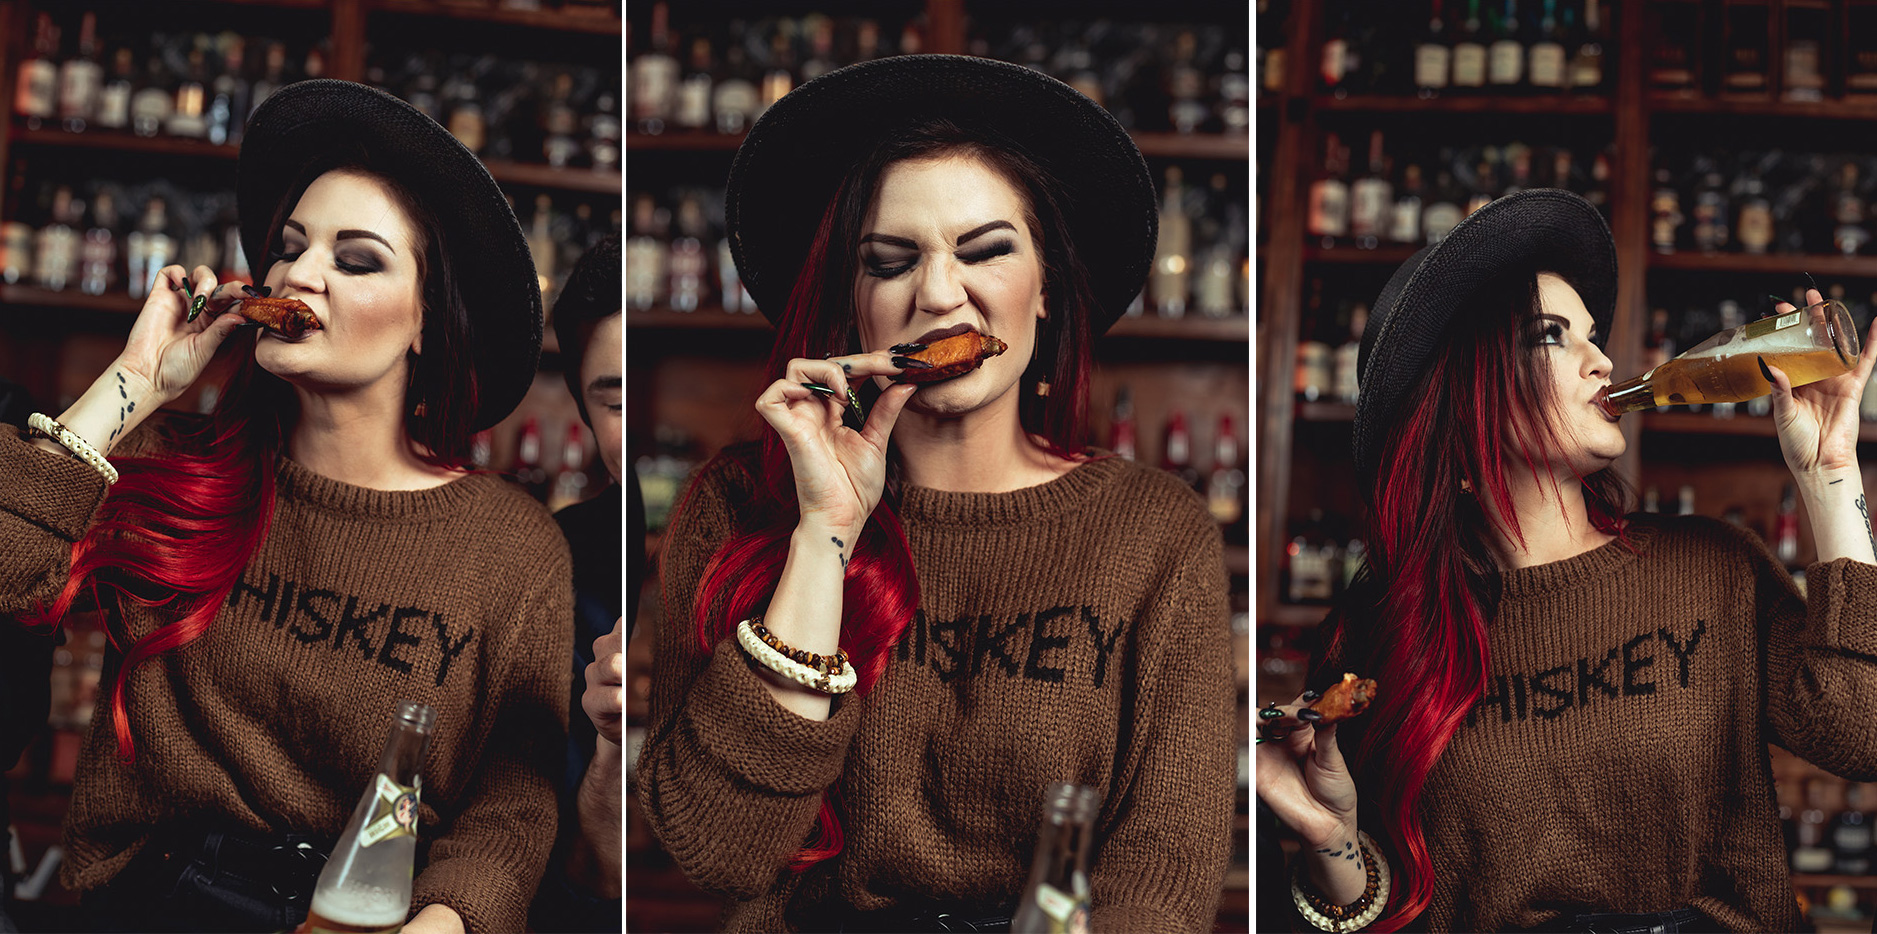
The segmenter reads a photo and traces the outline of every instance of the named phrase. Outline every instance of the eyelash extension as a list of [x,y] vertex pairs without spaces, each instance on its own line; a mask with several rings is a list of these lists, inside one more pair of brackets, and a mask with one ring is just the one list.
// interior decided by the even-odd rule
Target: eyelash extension
[[1015,244],[1009,241],[992,244],[982,251],[974,254],[961,254],[959,258],[968,263],[978,263],[1001,256],[1007,255],[1015,252]]
[[869,260],[864,262],[864,273],[872,277],[885,279],[892,278],[912,268],[913,263],[891,264],[882,264]]

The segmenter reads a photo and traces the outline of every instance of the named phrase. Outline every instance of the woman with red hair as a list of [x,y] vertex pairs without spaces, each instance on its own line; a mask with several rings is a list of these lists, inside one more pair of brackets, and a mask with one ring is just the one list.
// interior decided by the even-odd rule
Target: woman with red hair
[[[1766,748],[1770,742],[1857,781],[1877,777],[1877,737],[1866,699],[1877,693],[1877,569],[1857,453],[1859,399],[1877,356],[1869,345],[1849,373],[1794,389],[1785,374],[1763,362],[1782,451],[1811,517],[1818,559],[1807,571],[1809,601],[1756,535],[1711,518],[1623,514],[1624,491],[1607,468],[1626,451],[1624,434],[1599,401],[1612,376],[1601,346],[1616,300],[1616,252],[1607,227],[1592,205],[1564,191],[1537,189],[1499,199],[1411,258],[1385,286],[1363,340],[1354,456],[1372,519],[1370,561],[1349,599],[1326,620],[1311,683],[1326,686],[1347,671],[1379,682],[1370,711],[1337,725],[1307,706],[1318,693],[1258,712],[1257,793],[1304,844],[1284,898],[1311,927],[1333,930],[1772,931],[1799,928]],[[1803,327],[1808,318],[1781,304],[1779,321]]]
[[[1210,927],[1229,853],[1233,801],[1232,670],[1219,533],[1195,494],[1168,475],[1083,446],[1090,345],[1140,290],[1155,242],[1154,190],[1138,151],[1107,112],[1059,82],[1016,65],[956,56],[906,56],[852,66],[805,84],[768,110],[738,151],[725,208],[739,271],[779,333],[769,367],[776,378],[755,404],[767,427],[759,445],[726,451],[695,478],[667,535],[650,725],[638,769],[638,792],[653,829],[695,883],[729,897],[729,930],[987,930],[1010,923],[1037,839],[1045,788],[1060,781],[1095,789],[1090,882],[1095,928],[1184,932]],[[916,383],[926,347],[950,335],[1007,349],[949,380]]]

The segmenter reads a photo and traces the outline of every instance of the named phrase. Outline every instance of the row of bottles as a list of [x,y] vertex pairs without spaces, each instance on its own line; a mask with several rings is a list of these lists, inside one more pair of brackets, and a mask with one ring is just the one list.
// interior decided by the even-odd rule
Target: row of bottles
[[1795,581],[1803,591],[1804,584],[1797,489],[1789,482],[1781,487],[1775,499],[1771,498],[1771,491],[1756,486],[1729,490],[1722,506],[1717,509],[1709,502],[1697,502],[1697,489],[1692,483],[1682,483],[1674,490],[1674,502],[1666,502],[1658,485],[1651,483],[1644,487],[1638,509],[1641,513],[1679,515],[1712,515],[1756,534],[1793,573]]
[[1662,154],[1656,165],[1650,203],[1650,243],[1657,253],[1678,251],[1857,255],[1877,251],[1872,241],[1877,228],[1877,214],[1870,205],[1877,185],[1877,158],[1866,154],[1792,152],[1778,149],[1737,151],[1724,156]]
[[[590,431],[578,418],[567,421],[557,436],[548,432],[537,415],[529,414],[523,420],[517,436],[514,458],[508,471],[529,494],[553,511],[582,501],[604,488],[607,478],[596,475],[602,470]],[[493,459],[493,434],[486,430],[472,438],[472,464],[478,469],[490,469]],[[560,443],[550,449],[550,440],[558,436]]]
[[166,33],[111,35],[101,40],[96,12],[83,12],[74,41],[62,42],[59,21],[44,11],[35,18],[31,51],[18,65],[12,112],[27,128],[60,127],[71,132],[130,132],[142,137],[171,136],[231,145],[239,143],[247,115],[279,86],[324,74],[327,51],[324,45],[293,46],[284,40],[233,33]]
[[1324,247],[1347,245],[1370,249],[1386,244],[1415,246],[1439,242],[1465,217],[1496,198],[1532,187],[1557,187],[1580,193],[1606,213],[1611,163],[1609,152],[1562,145],[1531,145],[1521,142],[1473,147],[1442,146],[1434,151],[1391,152],[1381,129],[1368,133],[1365,170],[1352,178],[1352,150],[1337,133],[1326,133],[1324,161],[1308,191],[1307,233]]
[[[1237,431],[1238,418],[1231,412],[1220,412],[1210,439],[1210,456],[1202,463],[1198,452],[1204,449],[1184,410],[1175,409],[1167,413],[1162,427],[1160,468],[1173,474],[1205,499],[1210,513],[1223,529],[1228,544],[1248,545],[1249,531],[1249,489],[1242,446]],[[1109,421],[1107,447],[1117,455],[1131,460],[1139,458],[1142,420],[1135,406],[1131,389],[1125,383],[1117,388]]]
[[1155,257],[1144,292],[1126,312],[1130,315],[1143,315],[1149,310],[1160,317],[1179,318],[1191,313],[1206,317],[1241,316],[1250,305],[1250,263],[1246,196],[1224,172],[1213,172],[1203,188],[1188,181],[1182,168],[1176,164],[1165,169]]
[[1355,535],[1355,526],[1347,516],[1313,507],[1302,517],[1293,517],[1280,560],[1278,599],[1289,604],[1320,605],[1331,603],[1347,589],[1366,557],[1366,543]]
[[1010,12],[1001,18],[993,8],[973,17],[967,50],[970,54],[1018,63],[1060,79],[1108,109],[1126,129],[1143,132],[1247,134],[1250,121],[1251,81],[1242,25],[1234,27],[1219,23],[1164,23],[1108,19],[1038,20]]
[[1665,94],[1694,97],[1709,96],[1809,101],[1857,97],[1877,93],[1877,4],[1869,0],[1840,0],[1836,3],[1759,0],[1727,0],[1718,4],[1701,0],[1652,0],[1644,6],[1646,47],[1643,76],[1649,88]]
[[1777,781],[1777,799],[1788,846],[1790,867],[1795,874],[1866,876],[1877,870],[1877,841],[1873,841],[1873,827],[1877,824],[1877,786],[1848,780],[1815,770],[1801,779]]
[[1320,90],[1338,97],[1367,94],[1431,97],[1456,95],[1606,93],[1615,60],[1607,4],[1598,0],[1418,0],[1381,7],[1352,0],[1337,0],[1326,5],[1318,72]]
[[638,311],[662,309],[688,313],[714,307],[731,314],[758,314],[757,305],[742,284],[724,228],[722,189],[674,188],[660,196],[646,190],[630,194],[629,238],[624,243],[626,309]]
[[617,68],[542,62],[492,55],[376,45],[367,63],[366,81],[399,95],[448,129],[467,149],[483,158],[614,172],[620,171],[622,155],[621,93]]

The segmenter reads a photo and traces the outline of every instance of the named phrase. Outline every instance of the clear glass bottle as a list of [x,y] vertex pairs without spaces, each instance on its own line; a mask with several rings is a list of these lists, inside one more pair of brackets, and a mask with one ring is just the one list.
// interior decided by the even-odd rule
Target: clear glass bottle
[[108,190],[101,190],[94,196],[91,208],[92,224],[86,231],[80,249],[80,291],[86,294],[102,296],[112,285],[116,277],[117,248],[115,234],[118,219],[113,196]]
[[437,717],[434,708],[416,701],[399,701],[376,773],[360,798],[345,831],[322,870],[312,898],[309,915],[297,934],[360,934],[401,930],[409,914],[417,837],[418,806],[422,788],[421,770]]
[[[74,225],[81,219],[73,216],[75,208],[72,191],[69,186],[62,185],[57,188],[53,201],[49,223],[38,232],[34,253],[34,278],[39,287],[53,291],[62,291],[77,278],[78,247],[80,236]],[[76,209],[82,214],[82,206]]]
[[83,132],[95,115],[103,82],[103,68],[98,59],[96,37],[96,12],[86,11],[82,19],[77,55],[61,65],[59,75],[58,108],[63,127],[69,132]]
[[168,223],[166,202],[161,197],[152,197],[148,203],[138,228],[127,236],[129,264],[128,289],[131,297],[139,299],[146,297],[158,271],[169,263],[176,254],[176,243],[166,230]]
[[1189,299],[1189,272],[1192,248],[1191,223],[1185,209],[1185,191],[1179,166],[1169,166],[1166,171],[1155,256],[1149,276],[1148,290],[1152,302],[1160,317],[1181,318],[1185,313]]
[[1418,95],[1423,98],[1434,98],[1448,87],[1451,70],[1452,49],[1441,11],[1446,0],[1432,0],[1431,16],[1425,32],[1415,49],[1414,77]]
[[1556,10],[1556,0],[1543,0],[1542,13],[1536,38],[1528,51],[1527,76],[1532,89],[1555,92],[1569,87],[1563,29]]
[[16,75],[14,109],[16,114],[24,118],[26,127],[38,130],[57,116],[58,67],[55,60],[57,53],[57,31],[49,13],[41,12],[37,16],[32,55],[21,61]]
[[1722,331],[1641,376],[1612,385],[1597,397],[1601,405],[1613,417],[1659,405],[1682,405],[1721,402],[1740,402],[1770,393],[1771,385],[1760,371],[1760,360],[1783,371],[1795,387],[1842,374],[1856,365],[1859,353],[1859,338],[1843,303],[1827,301]]
[[1492,90],[1502,93],[1517,92],[1523,88],[1525,80],[1526,47],[1522,39],[1516,0],[1506,0],[1503,13],[1499,18],[1496,38],[1488,48],[1488,83]]
[[1011,925],[1012,934],[1062,934],[1089,931],[1090,895],[1087,866],[1097,800],[1094,790],[1083,785],[1055,784],[1046,789],[1044,817],[1023,898]]
[[650,46],[637,55],[630,66],[631,114],[640,132],[650,134],[663,133],[675,107],[681,65],[672,54],[669,25],[669,5],[660,1],[651,7]]

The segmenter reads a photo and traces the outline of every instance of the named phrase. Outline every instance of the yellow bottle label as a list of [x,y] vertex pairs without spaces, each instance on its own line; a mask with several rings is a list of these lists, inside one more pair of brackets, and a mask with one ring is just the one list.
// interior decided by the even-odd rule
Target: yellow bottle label
[[1744,339],[1751,339],[1794,326],[1800,323],[1804,316],[1803,311],[1795,311],[1787,314],[1763,319],[1747,324],[1742,335]]
[[385,840],[403,836],[416,836],[418,794],[415,787],[399,785],[380,772],[375,779],[376,796],[372,812],[359,836],[359,846],[368,847]]
[[1089,907],[1086,898],[1080,898],[1047,884],[1041,884],[1037,891],[1037,905],[1049,919],[1048,931],[1052,934],[1090,934]]

